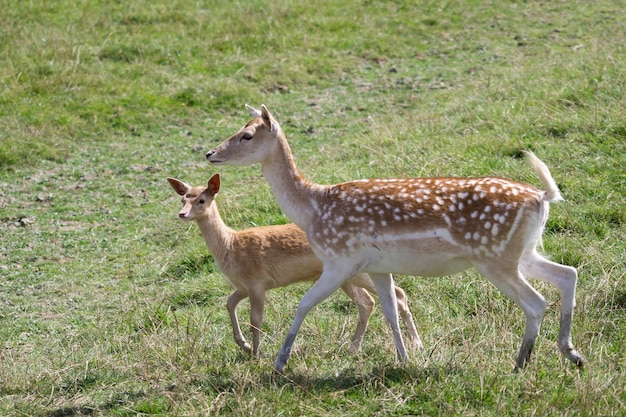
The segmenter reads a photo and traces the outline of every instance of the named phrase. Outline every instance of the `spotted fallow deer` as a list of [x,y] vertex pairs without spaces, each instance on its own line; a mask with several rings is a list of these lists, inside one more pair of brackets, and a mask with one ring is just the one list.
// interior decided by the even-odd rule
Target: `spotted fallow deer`
[[307,313],[353,275],[360,272],[368,272],[377,287],[383,311],[391,327],[399,359],[405,362],[407,355],[398,326],[391,273],[427,276],[443,276],[462,271],[472,266],[521,307],[526,317],[526,327],[515,368],[522,368],[530,358],[547,305],[546,299],[527,282],[527,276],[551,283],[558,289],[562,302],[558,346],[564,356],[579,366],[585,363],[584,357],[572,346],[571,331],[577,276],[576,269],[549,261],[537,252],[551,202],[561,199],[559,190],[546,165],[530,152],[525,153],[546,190],[510,180],[495,177],[469,178],[365,179],[330,185],[318,185],[307,180],[296,167],[289,145],[280,126],[264,105],[260,111],[248,106],[253,118],[235,134],[205,155],[213,165],[247,165],[259,163],[280,207],[291,220],[305,231],[312,248],[323,263],[322,276],[300,302],[292,325],[275,363],[275,370],[282,371],[289,357],[298,331]]
[[[218,268],[235,290],[227,299],[227,309],[229,313],[235,341],[244,351],[256,357],[259,355],[260,331],[263,321],[266,291],[299,282],[316,280],[322,274],[322,264],[312,251],[302,230],[293,224],[248,228],[237,232],[227,226],[221,218],[215,199],[220,187],[220,175],[216,174],[210,178],[206,187],[200,186],[192,187],[177,179],[167,178],[174,191],[182,197],[183,206],[177,215],[183,220],[196,222]],[[355,353],[359,350],[375,303],[368,291],[376,293],[374,285],[368,274],[360,273],[341,284],[341,288],[357,304],[359,316],[357,327],[350,346],[350,351]],[[395,287],[398,308],[410,338],[418,349],[423,346],[415,327],[405,293],[401,288]],[[236,309],[239,303],[248,296],[250,300],[250,318],[252,330],[252,346],[245,340],[239,324]]]

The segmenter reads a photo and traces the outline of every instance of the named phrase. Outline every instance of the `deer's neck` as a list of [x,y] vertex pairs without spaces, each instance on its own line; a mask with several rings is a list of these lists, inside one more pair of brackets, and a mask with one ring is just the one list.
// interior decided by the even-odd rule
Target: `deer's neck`
[[218,266],[222,263],[231,247],[236,233],[224,223],[215,204],[211,204],[209,216],[196,220],[207,247],[213,256]]
[[300,173],[294,161],[291,150],[281,129],[278,133],[278,148],[271,158],[262,164],[262,172],[271,187],[277,202],[287,217],[305,231],[315,212],[315,207],[319,198],[323,194],[324,186],[311,183]]

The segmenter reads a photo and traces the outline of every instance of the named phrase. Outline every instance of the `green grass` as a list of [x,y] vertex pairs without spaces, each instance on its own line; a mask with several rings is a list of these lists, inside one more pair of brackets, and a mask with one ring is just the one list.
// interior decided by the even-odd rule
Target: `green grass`
[[[626,414],[626,121],[626,34],[622,16],[625,2],[369,1],[169,1],[100,2],[59,0],[51,2],[13,2],[0,8],[0,410],[2,416],[145,415],[458,415],[617,416]],[[361,352],[353,358],[347,348],[356,323],[356,308],[339,292],[307,316],[285,375],[272,375],[274,360],[306,284],[269,293],[260,360],[247,359],[233,341],[224,302],[230,290],[215,267],[195,226],[178,221],[179,200],[164,179],[170,175],[199,186],[213,174],[203,154],[249,121],[243,103],[268,105],[285,130],[302,172],[315,182],[328,183],[367,177],[458,175],[498,175],[540,185],[520,151],[532,148],[549,166],[567,201],[553,205],[544,237],[544,251],[557,261],[578,268],[579,280],[573,339],[590,363],[582,372],[563,360],[557,349],[559,298],[554,288],[536,283],[550,304],[530,366],[521,373],[511,374],[524,326],[522,311],[473,271],[439,279],[397,277],[406,292],[425,346],[404,365],[395,364],[393,343],[379,308],[374,314]],[[287,222],[257,167],[223,167],[219,204],[226,221],[235,228]],[[239,318],[248,321],[248,306],[243,304]]]

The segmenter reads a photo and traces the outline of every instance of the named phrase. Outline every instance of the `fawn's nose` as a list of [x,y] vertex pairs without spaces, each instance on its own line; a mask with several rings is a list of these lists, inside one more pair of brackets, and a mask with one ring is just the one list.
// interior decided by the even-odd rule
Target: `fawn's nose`
[[209,159],[215,152],[212,150],[206,153],[206,159]]
[[180,219],[181,217],[181,219],[186,217],[187,213],[188,212],[182,211],[178,213],[178,215]]

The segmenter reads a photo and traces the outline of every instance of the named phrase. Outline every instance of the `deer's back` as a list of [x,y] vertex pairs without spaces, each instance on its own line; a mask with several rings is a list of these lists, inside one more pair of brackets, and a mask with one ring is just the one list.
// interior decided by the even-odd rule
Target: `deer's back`
[[279,287],[295,282],[315,280],[322,274],[322,263],[315,255],[309,245],[305,233],[293,224],[281,225],[250,228],[236,233],[230,250],[220,268],[224,274],[232,278],[237,276],[237,280],[231,279],[233,285],[237,286],[237,281],[243,280],[255,285],[261,285],[267,289]]

